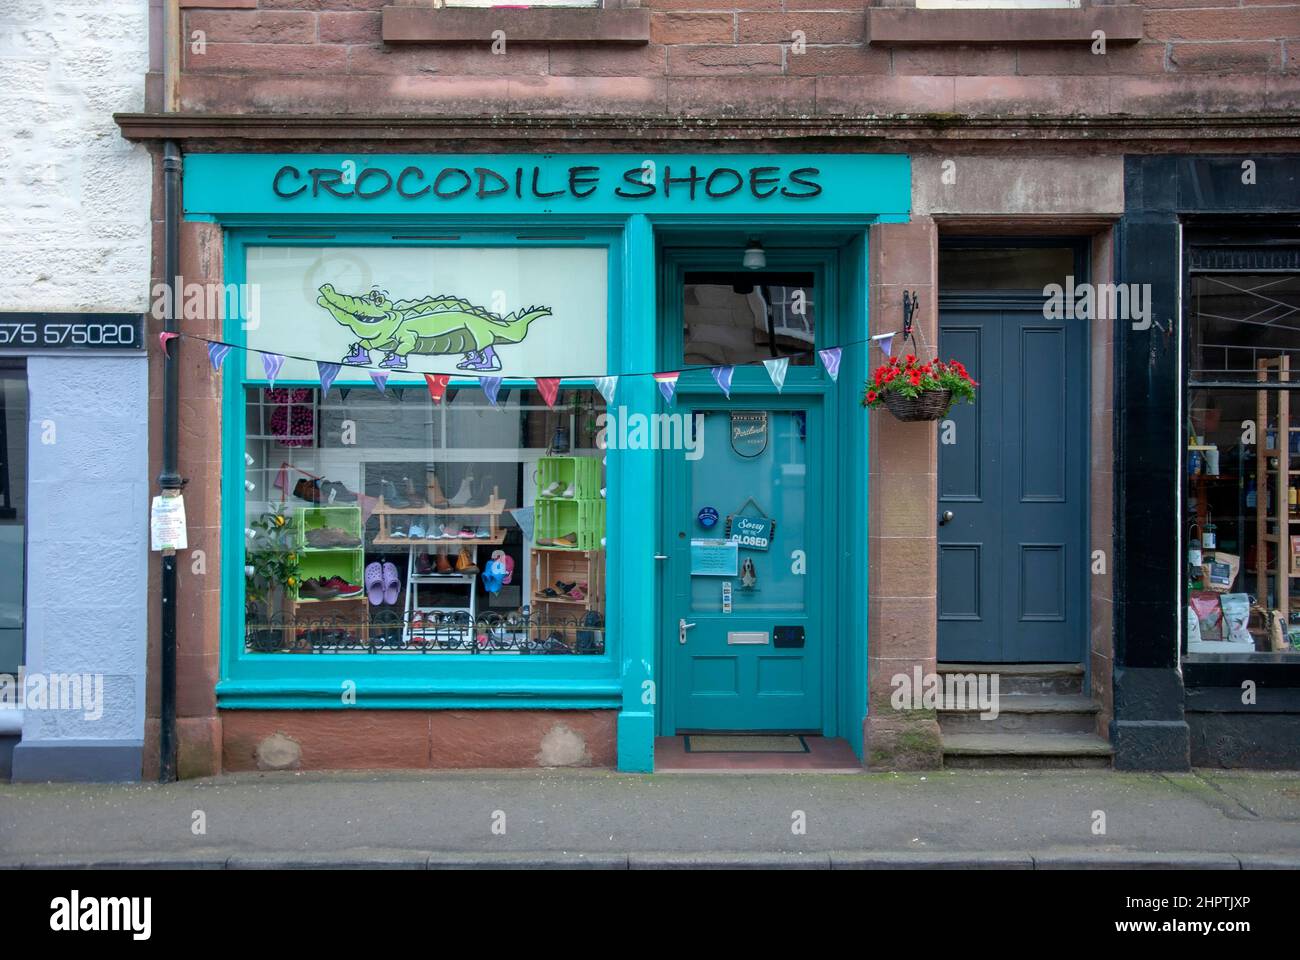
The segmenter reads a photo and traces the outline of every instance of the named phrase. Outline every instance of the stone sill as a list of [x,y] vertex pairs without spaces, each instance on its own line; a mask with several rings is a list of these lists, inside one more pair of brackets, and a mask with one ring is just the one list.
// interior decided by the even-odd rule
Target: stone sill
[[385,6],[382,10],[382,38],[387,44],[444,44],[491,43],[495,31],[503,31],[508,43],[565,43],[619,45],[643,45],[649,43],[650,13],[648,9],[554,8],[432,8],[421,6]]
[[1102,31],[1108,44],[1135,43],[1143,38],[1143,9],[1138,4],[1070,9],[949,9],[871,8],[867,9],[866,40],[868,44],[880,46],[958,44],[994,44],[1015,45],[1053,43],[1092,44],[1094,31]]

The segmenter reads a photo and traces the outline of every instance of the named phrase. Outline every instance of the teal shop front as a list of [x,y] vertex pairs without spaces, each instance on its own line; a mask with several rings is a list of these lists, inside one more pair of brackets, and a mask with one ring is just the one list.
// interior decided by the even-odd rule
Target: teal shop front
[[867,417],[858,405],[867,359],[868,228],[908,219],[911,169],[904,155],[370,155],[192,154],[184,160],[184,216],[221,233],[223,323],[219,334],[184,333],[178,348],[209,357],[186,376],[217,376],[222,394],[220,638],[192,641],[220,651],[216,690],[227,769],[260,764],[267,743],[282,735],[301,744],[300,766],[498,766],[612,762],[625,771],[653,771],[655,737],[694,732],[799,732],[846,738],[861,756],[866,699]]

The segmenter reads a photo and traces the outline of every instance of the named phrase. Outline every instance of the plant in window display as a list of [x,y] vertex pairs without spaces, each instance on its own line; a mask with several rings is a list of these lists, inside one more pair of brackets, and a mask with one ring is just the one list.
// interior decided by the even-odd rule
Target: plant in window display
[[297,551],[296,533],[285,511],[268,511],[249,523],[251,547],[246,552],[246,603],[259,608],[259,622],[264,622],[276,590],[284,590],[292,594],[300,584],[300,557]]

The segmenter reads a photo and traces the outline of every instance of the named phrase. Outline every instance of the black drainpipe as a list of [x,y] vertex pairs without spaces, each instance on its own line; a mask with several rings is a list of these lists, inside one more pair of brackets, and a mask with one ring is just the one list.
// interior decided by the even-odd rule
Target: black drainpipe
[[[161,612],[161,632],[160,755],[159,782],[170,782],[176,780],[176,644],[177,556],[169,550],[162,555]],[[164,313],[163,330],[169,333],[177,333],[181,294],[179,238],[181,155],[176,142],[167,140],[163,151],[164,205],[164,279],[171,289],[169,308]],[[178,356],[181,345],[180,338],[169,338],[163,369],[162,415],[163,419],[162,466],[158,480],[163,496],[179,492],[184,482],[178,473],[178,393],[179,379]]]

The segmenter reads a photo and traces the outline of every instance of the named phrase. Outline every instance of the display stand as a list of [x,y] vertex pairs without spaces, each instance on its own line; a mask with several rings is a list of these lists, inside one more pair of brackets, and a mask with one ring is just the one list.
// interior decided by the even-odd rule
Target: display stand
[[[465,651],[474,640],[474,613],[476,601],[477,573],[431,574],[414,573],[417,547],[413,544],[410,548],[403,632],[404,645],[407,649],[420,648],[433,651],[441,649]],[[422,585],[464,588],[465,602],[461,605],[422,605],[418,595]],[[418,613],[423,625],[415,625],[413,621]],[[432,616],[434,623],[427,623]]]

